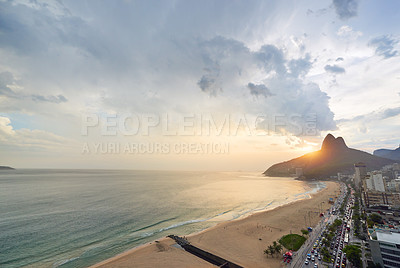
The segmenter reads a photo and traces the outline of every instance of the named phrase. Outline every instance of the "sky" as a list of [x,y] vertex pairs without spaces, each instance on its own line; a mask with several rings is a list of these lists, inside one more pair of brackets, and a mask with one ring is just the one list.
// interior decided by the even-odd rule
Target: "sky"
[[0,164],[21,168],[89,168],[122,169],[263,171],[275,163],[293,158],[318,149],[327,133],[343,137],[350,147],[371,152],[381,148],[396,149],[400,142],[400,82],[399,33],[400,2],[396,0],[235,1],[6,1],[0,0]]

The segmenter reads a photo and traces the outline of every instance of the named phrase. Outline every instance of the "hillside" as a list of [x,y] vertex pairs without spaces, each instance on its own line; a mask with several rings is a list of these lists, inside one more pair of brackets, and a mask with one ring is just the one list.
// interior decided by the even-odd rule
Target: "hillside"
[[396,161],[400,161],[400,147],[394,150],[384,149],[379,149],[374,151],[373,154],[373,155],[381,157],[390,159]]
[[333,175],[337,175],[338,172],[345,173],[350,173],[354,172],[354,163],[362,162],[366,164],[368,170],[380,169],[382,166],[393,163],[395,161],[389,159],[378,157],[362,151],[350,148],[348,148],[343,138],[341,137],[335,138],[333,135],[329,134],[324,139],[321,149],[319,150],[288,161],[276,164],[267,169],[264,174],[268,176],[294,176],[296,168],[302,168],[304,177],[305,179],[326,178]]
[[0,170],[14,170],[14,168],[7,166],[0,166]]

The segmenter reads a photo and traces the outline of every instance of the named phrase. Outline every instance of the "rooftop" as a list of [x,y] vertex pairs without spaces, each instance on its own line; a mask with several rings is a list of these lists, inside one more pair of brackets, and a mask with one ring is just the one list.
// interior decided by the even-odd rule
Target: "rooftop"
[[400,233],[396,232],[392,232],[376,230],[377,240],[384,242],[386,242],[394,244],[400,244]]

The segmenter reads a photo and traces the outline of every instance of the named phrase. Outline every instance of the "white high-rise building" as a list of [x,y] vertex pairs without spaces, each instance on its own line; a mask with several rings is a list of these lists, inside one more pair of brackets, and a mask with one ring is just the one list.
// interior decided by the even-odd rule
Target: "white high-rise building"
[[384,192],[386,191],[386,183],[382,175],[382,173],[373,173],[372,176],[373,181],[374,185],[375,191]]
[[384,178],[383,177],[381,172],[371,172],[373,173],[369,173],[369,178],[365,179],[365,185],[367,190],[371,191],[386,192],[386,182]]

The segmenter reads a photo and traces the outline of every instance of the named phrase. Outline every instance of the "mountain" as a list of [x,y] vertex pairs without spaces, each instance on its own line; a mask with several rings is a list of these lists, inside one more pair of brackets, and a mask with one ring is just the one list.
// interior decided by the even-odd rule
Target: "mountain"
[[14,170],[14,168],[7,166],[0,166],[0,170]]
[[374,150],[373,155],[381,157],[390,159],[396,161],[400,161],[400,145],[399,148],[395,149],[396,150],[382,149]]
[[394,161],[389,159],[378,157],[365,152],[347,147],[346,143],[342,137],[335,138],[332,134],[328,134],[325,138],[319,151],[312,152],[291,160],[273,165],[264,172],[265,175],[270,176],[295,176],[296,172],[296,168],[301,168],[305,179],[309,179],[326,178],[335,175],[339,172],[344,173],[354,173],[354,163],[362,162],[366,164],[368,170],[374,170],[379,169],[383,166],[389,164],[394,163]]

